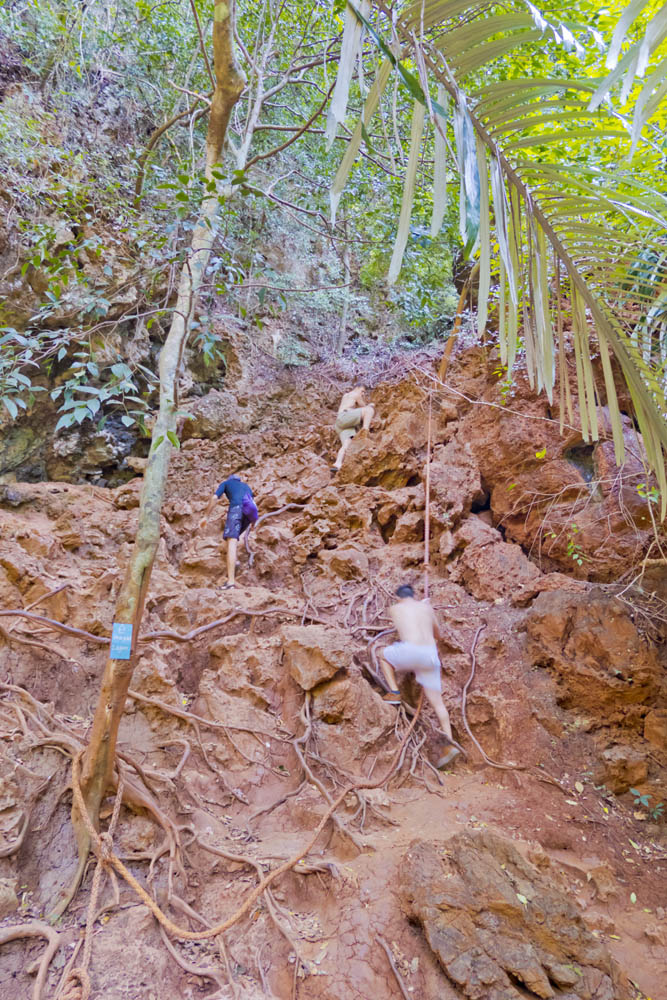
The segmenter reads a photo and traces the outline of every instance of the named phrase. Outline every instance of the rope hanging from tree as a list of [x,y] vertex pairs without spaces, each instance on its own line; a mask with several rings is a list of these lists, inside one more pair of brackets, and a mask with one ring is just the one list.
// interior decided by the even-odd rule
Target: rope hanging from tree
[[425,477],[425,518],[424,541],[424,598],[428,600],[429,594],[429,574],[430,552],[430,473],[432,438],[432,390],[429,390],[428,422],[427,437],[427,447]]

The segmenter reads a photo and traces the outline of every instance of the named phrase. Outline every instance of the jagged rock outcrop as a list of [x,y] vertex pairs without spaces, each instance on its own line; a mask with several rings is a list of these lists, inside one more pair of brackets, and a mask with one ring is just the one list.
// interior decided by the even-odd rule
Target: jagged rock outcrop
[[526,995],[563,1000],[629,1000],[631,993],[626,979],[601,942],[587,926],[576,903],[564,889],[551,865],[540,871],[526,860],[510,841],[488,830],[458,835],[441,844],[415,842],[402,859],[400,895],[408,916],[421,924],[428,941],[449,979],[458,986],[457,996],[471,1000],[519,1000]]
[[347,637],[341,630],[319,625],[311,625],[305,626],[293,625],[283,627],[282,631],[285,666],[290,674],[303,690],[310,691],[319,684],[332,678],[340,672],[346,672],[351,664],[354,650]]
[[532,642],[532,651],[536,662],[548,669],[557,680],[559,704],[589,714],[597,725],[630,724],[646,711],[644,707],[655,699],[660,689],[662,672],[655,647],[642,636],[625,610],[614,598],[601,593],[575,594],[554,592],[537,596],[525,619],[524,627]]

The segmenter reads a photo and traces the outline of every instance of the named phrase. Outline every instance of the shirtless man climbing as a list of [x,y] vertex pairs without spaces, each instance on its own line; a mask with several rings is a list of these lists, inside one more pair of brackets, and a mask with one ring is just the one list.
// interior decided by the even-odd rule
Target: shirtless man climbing
[[338,472],[342,465],[345,454],[352,439],[359,430],[368,431],[374,414],[374,406],[365,402],[364,396],[365,390],[364,386],[357,386],[342,396],[335,424],[335,429],[341,441],[341,446],[331,471]]
[[441,665],[435,640],[442,638],[435,614],[428,601],[417,601],[412,586],[405,584],[397,589],[396,593],[400,600],[389,608],[390,614],[401,640],[381,650],[381,666],[390,690],[384,697],[385,702],[400,705],[401,697],[397,684],[395,670],[400,673],[413,672],[417,681],[422,687],[425,697],[433,708],[439,721],[442,732],[451,746],[436,764],[441,769],[453,761],[461,752],[453,738],[448,711],[442,699]]

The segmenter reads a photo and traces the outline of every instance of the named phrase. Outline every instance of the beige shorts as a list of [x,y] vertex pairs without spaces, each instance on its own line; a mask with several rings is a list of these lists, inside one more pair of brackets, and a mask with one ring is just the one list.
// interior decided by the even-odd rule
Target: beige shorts
[[425,689],[442,693],[441,665],[436,645],[422,645],[409,642],[397,642],[383,649],[382,654],[389,664],[398,672],[413,672],[418,683]]
[[335,429],[341,441],[342,442],[355,436],[361,425],[363,420],[363,413],[361,408],[355,408],[342,411],[338,415],[335,424]]

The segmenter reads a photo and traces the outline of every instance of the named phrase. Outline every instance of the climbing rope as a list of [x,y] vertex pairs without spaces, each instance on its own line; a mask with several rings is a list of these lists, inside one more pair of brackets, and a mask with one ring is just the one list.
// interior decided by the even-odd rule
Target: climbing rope
[[429,574],[430,552],[430,473],[432,438],[432,390],[429,390],[428,424],[427,437],[427,448],[425,478],[425,519],[424,542],[425,551],[424,554],[424,598],[428,600],[429,594]]
[[[492,760],[486,753],[472,731],[468,721],[466,708],[468,692],[475,676],[476,666],[476,648],[480,634],[488,625],[484,622],[476,631],[471,648],[471,673],[462,691],[461,700],[461,711],[464,728],[485,762],[492,767],[503,770],[529,772],[540,780],[550,783],[563,790],[561,784],[549,775],[536,772],[527,766],[509,763],[502,763]],[[430,534],[430,474],[432,443],[432,402],[433,390],[429,389],[426,466],[425,471],[425,518],[424,541],[424,598],[428,600],[429,594]],[[459,743],[452,739],[450,743],[467,757],[467,755]]]

